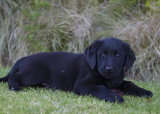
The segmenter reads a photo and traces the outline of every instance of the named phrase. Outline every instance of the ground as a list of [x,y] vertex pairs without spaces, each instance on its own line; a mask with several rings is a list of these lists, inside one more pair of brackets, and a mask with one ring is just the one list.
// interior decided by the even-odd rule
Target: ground
[[[125,102],[121,104],[117,103],[112,103],[106,102],[90,96],[80,96],[76,95],[73,93],[69,92],[65,92],[58,90],[54,91],[50,89],[41,88],[33,87],[26,87],[22,89],[24,90],[20,92],[16,92],[9,90],[8,85],[7,83],[0,83],[0,113],[9,113],[15,114],[20,113],[18,114],[29,113],[75,113],[105,113],[122,114],[126,113],[135,114],[150,114],[150,113],[154,114],[160,113],[159,109],[160,103],[160,87],[159,83],[155,82],[147,82],[132,80],[135,83],[141,87],[152,91],[153,93],[153,97],[149,99],[147,98],[143,98],[131,96],[124,95]],[[0,77],[3,77],[9,71],[2,68],[1,67],[0,73]]]

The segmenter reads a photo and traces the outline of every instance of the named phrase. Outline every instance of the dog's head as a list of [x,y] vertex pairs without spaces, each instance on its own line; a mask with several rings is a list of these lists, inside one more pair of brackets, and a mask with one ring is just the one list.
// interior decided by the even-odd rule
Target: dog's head
[[111,78],[118,76],[125,70],[125,72],[132,66],[135,60],[135,56],[133,52],[128,44],[118,39],[114,38],[103,38],[105,39],[97,40],[92,44],[85,50],[85,54],[87,59],[87,61],[90,66],[92,70],[96,68],[99,73],[100,74],[104,77],[108,79]]

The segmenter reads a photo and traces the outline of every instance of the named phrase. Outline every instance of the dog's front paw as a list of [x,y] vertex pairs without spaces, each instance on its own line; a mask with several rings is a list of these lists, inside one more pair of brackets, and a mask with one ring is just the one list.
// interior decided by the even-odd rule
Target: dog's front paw
[[142,90],[138,91],[138,96],[143,97],[152,97],[153,95],[154,94],[150,91],[144,89],[140,89]]
[[119,103],[123,103],[124,101],[124,99],[120,96],[114,93],[112,93],[111,96],[107,97],[106,101],[112,102],[113,103],[118,102]]

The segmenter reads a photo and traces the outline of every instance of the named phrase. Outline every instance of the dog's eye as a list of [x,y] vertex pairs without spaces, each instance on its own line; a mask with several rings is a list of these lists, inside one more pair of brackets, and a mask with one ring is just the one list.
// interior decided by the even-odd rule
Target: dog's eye
[[114,52],[114,54],[115,56],[120,57],[120,55],[117,50]]
[[117,54],[115,55],[118,57],[121,55]]
[[105,58],[106,56],[103,52],[101,55],[100,53],[100,58]]

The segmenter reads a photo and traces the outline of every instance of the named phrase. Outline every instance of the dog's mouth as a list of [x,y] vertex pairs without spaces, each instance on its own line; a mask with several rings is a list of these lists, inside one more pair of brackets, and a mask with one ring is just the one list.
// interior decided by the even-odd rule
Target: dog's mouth
[[112,73],[106,73],[104,74],[100,74],[106,79],[111,79],[117,77]]
[[49,85],[47,83],[44,83],[40,84],[40,87],[49,88]]

